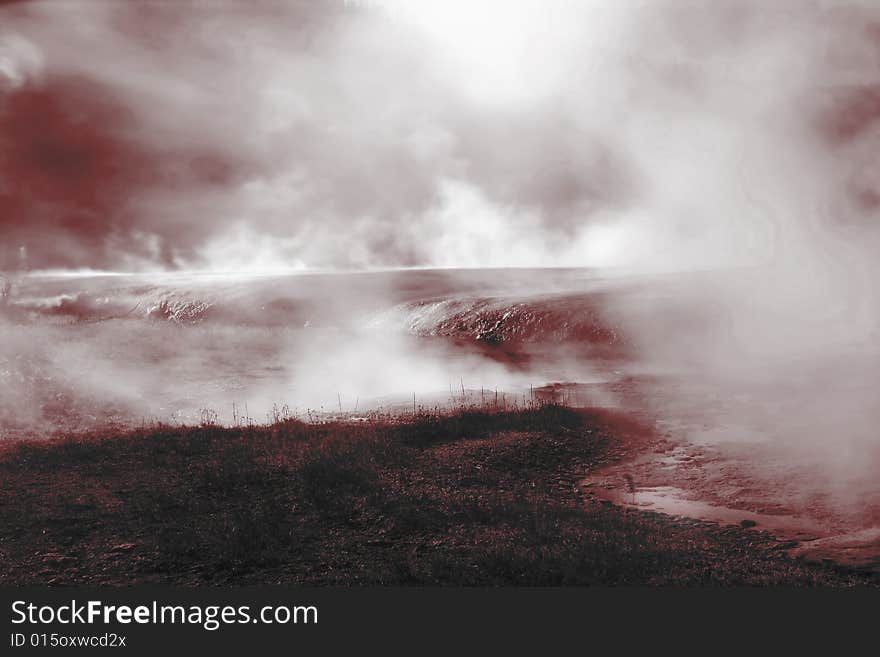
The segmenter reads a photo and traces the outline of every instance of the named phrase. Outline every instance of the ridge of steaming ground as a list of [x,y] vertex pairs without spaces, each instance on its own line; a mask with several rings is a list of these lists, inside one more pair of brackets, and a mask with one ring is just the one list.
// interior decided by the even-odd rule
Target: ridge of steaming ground
[[[447,273],[448,281],[438,277],[439,272],[406,273],[422,280],[409,284],[396,279],[386,282],[393,290],[378,292],[377,275],[361,275],[371,281],[342,313],[325,299],[328,292],[332,298],[346,295],[346,284],[356,279],[338,275],[329,282],[316,275],[277,277],[232,283],[222,280],[179,277],[154,280],[134,276],[102,278],[26,280],[6,311],[41,321],[93,322],[123,319],[142,319],[164,321],[185,326],[208,324],[256,327],[353,327],[416,335],[464,338],[495,344],[514,342],[578,342],[586,344],[616,346],[625,342],[621,327],[607,326],[601,312],[603,301],[601,292],[580,290],[554,280],[542,281],[537,275],[517,288],[509,282],[479,290]],[[518,279],[509,271],[503,275]]]
[[347,410],[365,410],[369,397],[432,400],[452,383],[509,392],[555,380],[592,378],[592,365],[571,357],[575,352],[595,358],[622,348],[619,332],[602,324],[598,296],[582,291],[594,275],[585,270],[433,271],[315,274],[246,278],[176,274],[74,277],[22,276],[17,280],[7,305],[0,308],[0,438],[33,437],[113,426],[136,426],[152,419],[175,423],[195,423],[206,408],[227,422],[234,403],[262,421],[273,406],[294,399],[306,408],[335,407],[345,401]]
[[809,564],[784,555],[766,533],[713,526],[629,510],[587,498],[576,484],[583,475],[641,448],[648,430],[608,411],[577,411],[553,404],[512,412],[460,411],[450,415],[425,414],[406,420],[308,425],[290,420],[259,428],[161,427],[120,434],[109,432],[57,440],[8,443],[0,451],[1,496],[0,581],[4,584],[129,584],[147,582],[189,584],[303,583],[310,584],[720,584],[853,585],[878,583],[875,577],[834,566]]

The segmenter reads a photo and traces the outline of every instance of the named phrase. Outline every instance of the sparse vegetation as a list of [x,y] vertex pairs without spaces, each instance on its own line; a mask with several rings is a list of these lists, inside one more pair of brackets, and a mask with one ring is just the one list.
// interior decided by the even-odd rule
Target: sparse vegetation
[[870,575],[789,559],[765,533],[680,521],[595,502],[576,485],[586,472],[612,459],[622,443],[638,439],[638,430],[611,415],[546,404],[513,411],[466,409],[447,415],[421,411],[404,420],[307,424],[292,418],[286,408],[276,408],[269,426],[220,427],[209,412],[199,428],[159,426],[118,435],[103,433],[56,440],[7,443],[0,452],[0,581],[4,584],[127,584],[155,582],[183,584],[421,584],[484,585],[651,584],[700,585],[725,584],[846,585],[876,583]]
[[12,280],[4,275],[0,273],[0,308],[4,308],[8,306],[12,295],[12,286],[13,288]]

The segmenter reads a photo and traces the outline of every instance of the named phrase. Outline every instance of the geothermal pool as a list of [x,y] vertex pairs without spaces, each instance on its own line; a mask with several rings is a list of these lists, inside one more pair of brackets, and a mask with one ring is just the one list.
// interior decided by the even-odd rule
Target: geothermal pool
[[517,270],[408,270],[367,273],[232,277],[214,274],[34,275],[17,277],[10,300],[0,313],[0,437],[36,439],[96,429],[135,427],[147,423],[261,423],[290,415],[307,420],[367,418],[371,413],[407,413],[419,408],[454,408],[461,405],[516,406],[543,396],[576,406],[616,408],[650,427],[655,437],[583,483],[592,495],[636,508],[726,524],[745,523],[774,534],[784,549],[813,558],[831,558],[860,567],[876,567],[880,550],[880,441],[875,430],[880,413],[874,401],[880,369],[872,341],[824,340],[823,324],[812,314],[793,327],[784,314],[735,314],[752,282],[747,274],[707,273],[643,277],[623,271],[612,277],[581,269]]

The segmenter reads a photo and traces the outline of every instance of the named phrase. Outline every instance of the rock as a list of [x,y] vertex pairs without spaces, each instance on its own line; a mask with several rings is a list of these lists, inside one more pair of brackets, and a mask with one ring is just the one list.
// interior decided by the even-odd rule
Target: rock
[[41,555],[42,561],[45,563],[52,563],[61,564],[69,562],[73,560],[73,558],[56,552],[50,552]]
[[132,550],[136,547],[134,543],[121,543],[112,547],[110,551],[117,552],[127,552]]
[[740,526],[743,528],[750,528],[754,527],[758,524],[756,521],[749,519],[745,519],[740,522]]

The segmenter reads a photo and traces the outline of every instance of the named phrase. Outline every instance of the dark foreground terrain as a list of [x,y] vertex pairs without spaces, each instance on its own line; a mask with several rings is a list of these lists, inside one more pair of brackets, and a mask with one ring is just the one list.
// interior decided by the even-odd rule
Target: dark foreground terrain
[[602,503],[584,494],[576,483],[593,469],[614,461],[644,438],[643,430],[612,415],[549,405],[511,412],[461,411],[450,416],[422,415],[410,421],[310,424],[289,420],[266,427],[159,427],[118,435],[91,435],[54,441],[7,443],[0,452],[0,584],[260,584],[675,585],[876,585],[872,575],[790,559],[766,532],[688,522]]

